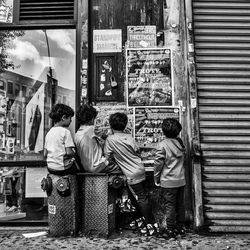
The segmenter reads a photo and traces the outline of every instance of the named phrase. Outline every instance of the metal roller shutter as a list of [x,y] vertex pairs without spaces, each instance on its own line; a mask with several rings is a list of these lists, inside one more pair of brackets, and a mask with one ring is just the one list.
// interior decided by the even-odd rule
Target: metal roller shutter
[[193,0],[193,12],[196,66],[200,133],[200,139],[202,154],[202,183],[204,222],[210,231],[245,232],[250,232],[250,0]]

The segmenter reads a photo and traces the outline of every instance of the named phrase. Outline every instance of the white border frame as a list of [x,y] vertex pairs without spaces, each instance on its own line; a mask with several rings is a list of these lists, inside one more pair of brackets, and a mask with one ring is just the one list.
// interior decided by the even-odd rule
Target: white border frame
[[[135,138],[135,109],[138,108],[145,108],[143,109],[150,108],[165,108],[178,109],[179,114],[178,118],[179,116],[179,121],[182,125],[181,107],[179,106],[133,106],[129,108],[133,108],[134,123],[133,130],[134,140]],[[181,132],[180,135],[181,137]]]
[[[126,71],[125,88],[126,103],[127,107],[140,107],[138,106],[129,106],[128,99],[128,67],[127,54],[129,50],[163,50],[165,49],[170,51],[171,71],[171,78],[172,96],[172,105],[174,104],[174,83],[173,66],[173,53],[171,48],[163,47],[158,47],[156,48],[126,48],[125,53]],[[173,107],[175,106],[161,106],[164,107]],[[161,107],[159,106],[149,106],[152,107]]]

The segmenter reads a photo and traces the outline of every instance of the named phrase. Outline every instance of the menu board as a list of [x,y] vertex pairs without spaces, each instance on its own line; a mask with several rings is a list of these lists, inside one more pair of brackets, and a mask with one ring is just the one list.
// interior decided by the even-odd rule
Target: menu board
[[162,131],[162,123],[164,119],[169,118],[174,118],[180,121],[180,111],[179,107],[135,107],[134,112],[135,118],[134,116],[135,128],[135,140],[137,144],[141,149],[141,156],[144,163],[152,163],[154,159],[155,154],[155,150],[159,142],[163,140],[165,137]]
[[120,105],[116,105],[118,106],[96,106],[95,108],[97,109],[98,113],[98,114],[95,121],[95,126],[98,127],[98,131],[99,131],[102,133],[108,134],[112,132],[111,131],[109,123],[109,116],[114,113],[118,112],[122,113],[126,113],[128,117],[128,122],[125,132],[130,133],[133,135],[134,128],[134,124],[133,109],[131,108],[127,108],[126,106]]
[[142,48],[140,49],[136,48],[126,49],[126,67],[127,93],[127,106],[172,106],[173,98],[173,89],[171,58],[171,50],[166,48]]

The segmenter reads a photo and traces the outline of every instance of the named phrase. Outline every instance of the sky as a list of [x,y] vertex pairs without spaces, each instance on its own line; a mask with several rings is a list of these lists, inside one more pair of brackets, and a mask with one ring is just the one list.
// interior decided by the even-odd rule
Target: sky
[[10,43],[7,52],[10,57],[18,67],[13,70],[14,72],[46,82],[47,80],[46,76],[47,72],[47,68],[51,65],[53,72],[53,77],[58,80],[58,85],[70,89],[75,89],[75,60],[76,62],[75,53],[75,30],[71,29],[64,29],[60,30],[46,30],[50,53],[50,60],[48,54],[48,48],[45,33],[43,30],[26,30],[24,36],[18,37]]

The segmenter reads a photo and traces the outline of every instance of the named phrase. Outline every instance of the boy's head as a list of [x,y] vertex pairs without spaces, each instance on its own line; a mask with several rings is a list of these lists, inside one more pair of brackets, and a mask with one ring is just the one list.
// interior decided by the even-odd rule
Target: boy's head
[[60,104],[55,104],[52,108],[51,113],[50,111],[49,116],[53,121],[55,123],[57,123],[61,121],[63,117],[66,118],[73,117],[74,115],[74,110],[70,107],[64,104],[62,104],[58,103]]
[[163,120],[162,127],[163,134],[168,138],[174,138],[178,137],[178,136],[182,129],[182,127],[178,120],[177,120],[173,118],[168,118]]
[[118,113],[111,114],[109,118],[110,127],[114,130],[123,131],[125,129],[128,122],[128,118],[126,114],[125,113],[121,113],[117,112]]
[[93,121],[96,117],[98,113],[96,109],[93,106],[86,104],[80,106],[76,114],[76,117],[79,122],[81,125],[88,124]]

